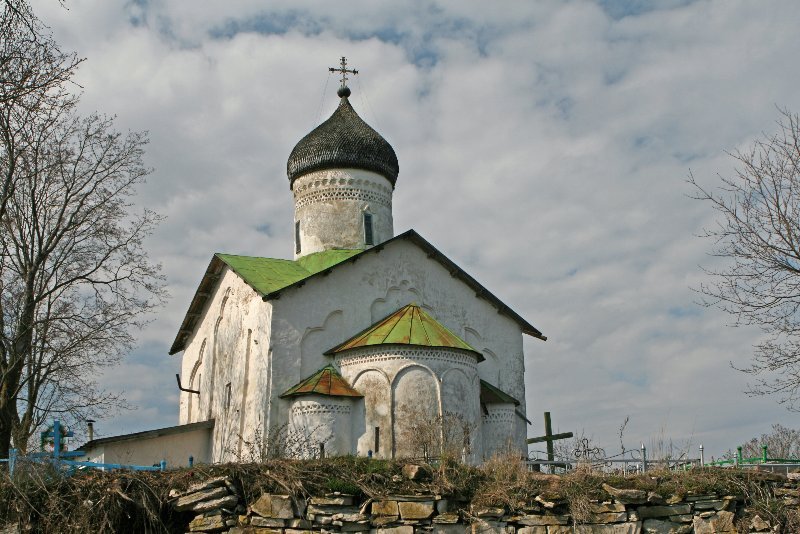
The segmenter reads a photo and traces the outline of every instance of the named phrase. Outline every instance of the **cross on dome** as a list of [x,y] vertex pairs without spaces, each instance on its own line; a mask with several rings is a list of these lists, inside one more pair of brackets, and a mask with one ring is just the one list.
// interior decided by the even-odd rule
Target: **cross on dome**
[[347,69],[347,61],[345,56],[342,56],[340,60],[340,68],[330,67],[328,72],[337,72],[341,73],[341,86],[337,93],[341,97],[346,97],[350,95],[350,91],[346,84],[347,80],[347,74],[349,73],[354,75],[358,74],[358,70],[352,69]]

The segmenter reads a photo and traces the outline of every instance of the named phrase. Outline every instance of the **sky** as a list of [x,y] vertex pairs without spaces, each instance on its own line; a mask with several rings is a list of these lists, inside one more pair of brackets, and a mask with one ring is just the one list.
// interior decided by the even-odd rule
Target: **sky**
[[543,332],[549,340],[525,339],[529,436],[543,434],[542,412],[551,411],[555,429],[590,437],[610,454],[620,451],[619,427],[627,420],[622,440],[626,448],[670,442],[697,458],[701,442],[709,458],[770,430],[772,423],[798,428],[800,418],[770,397],[747,397],[748,376],[732,368],[746,366],[762,333],[753,328],[732,328],[724,312],[699,306],[694,288],[708,279],[700,267],[721,265],[708,254],[712,244],[696,235],[715,222],[715,211],[691,197],[688,174],[711,189],[736,170],[729,152],[746,148],[762,135],[777,131],[778,107],[799,111],[800,3],[795,1],[677,0],[490,2],[436,1],[389,2],[133,0],[35,0],[33,6],[63,48],[86,58],[74,79],[81,88],[81,111],[115,115],[118,130],[149,131],[146,163],[154,169],[135,201],[167,217],[147,243],[151,259],[162,264],[172,298],[139,333],[137,349],[101,379],[105,387],[122,392],[136,409],[114,414],[96,424],[96,435],[105,436],[177,424],[179,357],[166,354],[213,252],[291,258],[293,207],[285,165],[294,144],[336,109],[338,79],[327,71],[343,54],[360,73],[350,83],[355,110],[394,146],[401,168],[394,196],[395,233],[413,228]]

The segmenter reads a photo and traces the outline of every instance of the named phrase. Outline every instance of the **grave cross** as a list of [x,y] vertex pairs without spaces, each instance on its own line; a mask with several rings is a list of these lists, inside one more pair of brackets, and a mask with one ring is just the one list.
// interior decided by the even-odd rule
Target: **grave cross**
[[331,72],[340,72],[342,76],[341,81],[341,87],[342,89],[346,87],[347,78],[347,74],[349,73],[354,75],[358,74],[358,71],[354,69],[347,69],[347,64],[346,57],[342,56],[340,60],[340,67],[338,68],[330,67],[329,70]]
[[559,440],[574,437],[572,432],[553,434],[552,431],[550,412],[544,412],[545,428],[545,435],[543,436],[527,439],[527,444],[546,442],[547,444],[547,457],[548,461],[554,461],[554,453],[553,442]]

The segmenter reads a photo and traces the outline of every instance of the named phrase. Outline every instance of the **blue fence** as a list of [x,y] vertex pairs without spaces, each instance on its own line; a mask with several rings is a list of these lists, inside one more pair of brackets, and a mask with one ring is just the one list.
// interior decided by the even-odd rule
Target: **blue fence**
[[53,453],[44,452],[19,455],[17,449],[10,449],[8,458],[0,459],[0,463],[7,463],[9,474],[13,475],[19,462],[50,463],[58,470],[64,469],[70,473],[79,468],[112,469],[120,469],[138,471],[166,471],[167,463],[164,459],[157,465],[146,466],[138,465],[93,462],[89,461],[79,461],[70,458],[85,456],[85,452],[73,451],[61,451],[61,437],[71,437],[72,433],[63,431],[59,421],[55,420],[51,429],[42,433],[42,438],[53,437]]

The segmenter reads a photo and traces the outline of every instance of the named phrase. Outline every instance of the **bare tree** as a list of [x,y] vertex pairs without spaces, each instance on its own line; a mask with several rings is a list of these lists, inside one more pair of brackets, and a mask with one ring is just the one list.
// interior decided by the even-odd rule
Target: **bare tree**
[[754,375],[756,382],[750,387],[749,394],[777,394],[781,402],[791,409],[797,409],[800,390],[800,120],[796,114],[782,109],[778,133],[764,136],[745,151],[736,151],[730,155],[738,162],[738,169],[732,177],[722,177],[722,186],[716,190],[709,190],[699,185],[691,174],[688,182],[695,187],[695,198],[710,203],[719,215],[716,225],[701,234],[714,240],[713,255],[729,260],[722,268],[706,270],[713,280],[698,287],[705,305],[719,307],[735,317],[735,324],[758,325],[767,335],[766,340],[756,345],[752,365],[741,370]]
[[18,174],[18,163],[26,154],[26,146],[31,140],[30,124],[41,122],[40,114],[51,114],[74,104],[76,99],[68,94],[65,88],[81,61],[75,53],[63,53],[43,25],[35,16],[25,0],[4,0],[1,7],[0,20],[0,107],[0,131],[4,163],[0,186],[0,221],[4,218],[6,205]]
[[142,245],[160,218],[148,209],[135,214],[130,199],[149,171],[142,163],[146,134],[115,132],[112,119],[98,115],[81,118],[74,112],[77,99],[65,87],[78,61],[72,56],[62,54],[48,36],[41,36],[42,27],[21,0],[6,0],[6,15],[17,27],[16,33],[3,31],[2,53],[16,49],[4,39],[19,39],[19,59],[0,60],[4,85],[0,124],[0,167],[4,183],[0,224],[0,457],[6,457],[12,441],[17,448],[25,449],[32,434],[54,413],[68,421],[99,413],[119,404],[120,398],[101,390],[96,382],[98,371],[117,362],[133,343],[131,329],[145,324],[146,314],[161,303],[165,295],[159,267],[149,261]]

